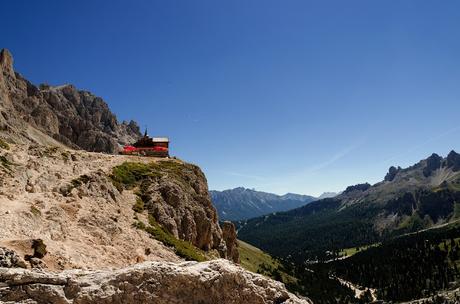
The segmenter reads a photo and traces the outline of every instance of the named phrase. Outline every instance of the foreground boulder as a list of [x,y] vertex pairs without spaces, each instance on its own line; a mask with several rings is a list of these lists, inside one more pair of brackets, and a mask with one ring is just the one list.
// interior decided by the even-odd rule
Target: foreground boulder
[[307,304],[311,301],[301,299],[287,292],[282,283],[277,282],[260,275],[248,272],[226,260],[216,260],[208,262],[200,263],[192,262],[176,263],[149,262],[113,271],[93,271],[69,270],[59,273],[38,272],[29,270],[0,268],[0,302],[13,303],[77,303],[81,304],[98,303],[125,304],[154,303],[158,304],[191,303],[211,304],[218,303],[250,304],[266,303]]

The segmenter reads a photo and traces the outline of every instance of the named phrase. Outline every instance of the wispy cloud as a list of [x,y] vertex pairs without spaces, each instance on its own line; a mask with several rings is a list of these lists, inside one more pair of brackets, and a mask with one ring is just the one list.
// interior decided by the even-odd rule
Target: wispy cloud
[[388,163],[393,162],[398,159],[404,156],[412,153],[420,149],[429,144],[449,135],[456,132],[460,130],[460,126],[459,126],[447,130],[443,132],[442,132],[435,136],[430,138],[423,142],[417,145],[416,145],[404,152],[391,157],[383,161],[383,163]]
[[305,180],[310,176],[330,166],[339,161],[352,152],[364,144],[365,140],[363,139],[351,145],[345,147],[334,154],[328,159],[303,170],[301,169],[295,171],[282,177],[275,179],[271,179],[270,182],[258,185],[261,187],[276,186],[279,187],[289,185],[293,182]]
[[303,172],[304,174],[313,173],[317,172],[335,163],[346,156],[347,155],[357,148],[362,145],[363,141],[357,143],[347,147],[339,151],[335,154],[329,159],[321,163],[315,165],[309,168]]
[[235,172],[224,171],[220,173],[232,176],[241,177],[245,178],[250,179],[261,181],[263,181],[267,179],[261,176],[251,175]]

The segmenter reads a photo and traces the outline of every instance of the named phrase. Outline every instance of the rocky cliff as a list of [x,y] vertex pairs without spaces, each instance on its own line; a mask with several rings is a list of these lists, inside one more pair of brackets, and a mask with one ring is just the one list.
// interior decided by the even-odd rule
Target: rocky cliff
[[[198,167],[178,160],[161,161],[157,159],[96,154],[68,149],[69,146],[88,150],[113,151],[117,145],[140,133],[135,123],[119,124],[104,102],[88,92],[78,91],[72,86],[51,87],[42,85],[38,89],[13,70],[13,58],[7,50],[1,50],[0,55],[0,89],[2,122],[4,127],[0,133],[0,201],[4,214],[0,218],[1,227],[9,227],[0,231],[0,246],[14,249],[23,257],[30,255],[31,245],[35,240],[42,240],[48,247],[48,253],[40,266],[58,269],[79,267],[94,268],[109,266],[125,266],[144,259],[177,260],[178,251],[186,258],[189,253],[196,259],[206,259],[207,255],[227,258],[227,243],[231,250],[236,244],[236,240],[226,240],[218,223],[217,214],[211,203],[205,176]],[[162,250],[153,239],[158,239],[175,250]],[[237,255],[232,253],[231,260],[238,262]],[[174,239],[191,244],[190,248]],[[159,254],[149,255],[157,249]],[[193,248],[198,250],[196,255]]]
[[[0,228],[0,303],[152,303],[277,303],[309,303],[288,293],[282,284],[244,270],[228,261],[215,259],[224,258],[236,263],[239,259],[234,225],[229,223],[219,226],[216,210],[212,206],[205,176],[197,166],[175,159],[159,159],[88,152],[83,150],[113,152],[117,146],[138,136],[139,130],[135,123],[119,123],[102,100],[87,92],[78,91],[72,86],[51,87],[43,85],[37,88],[13,70],[13,57],[5,50],[0,53]],[[184,260],[204,261],[199,263]]]
[[24,124],[37,129],[69,147],[91,151],[114,153],[119,149],[120,145],[131,142],[140,136],[139,128],[135,121],[119,123],[117,119],[103,99],[85,91],[78,90],[72,85],[53,86],[45,85],[35,86],[13,70],[13,58],[8,50],[3,49],[0,54],[0,129],[18,133],[23,137],[32,141],[38,141],[26,131],[22,132],[19,131]]

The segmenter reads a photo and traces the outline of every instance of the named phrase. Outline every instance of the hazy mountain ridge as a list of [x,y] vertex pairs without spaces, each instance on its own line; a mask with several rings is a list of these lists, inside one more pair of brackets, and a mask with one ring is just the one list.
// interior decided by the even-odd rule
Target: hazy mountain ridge
[[340,192],[325,192],[321,194],[318,198],[318,199],[331,198],[336,196],[342,193]]
[[212,201],[218,212],[220,220],[239,220],[251,218],[276,212],[284,211],[296,208],[310,203],[316,199],[315,197],[290,193],[283,195],[279,195],[271,193],[257,191],[240,187],[238,188],[222,191],[210,191]]

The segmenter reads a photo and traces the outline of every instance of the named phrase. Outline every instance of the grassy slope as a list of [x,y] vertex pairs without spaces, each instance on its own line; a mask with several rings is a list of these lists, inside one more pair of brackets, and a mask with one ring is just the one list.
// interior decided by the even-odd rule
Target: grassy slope
[[282,282],[286,284],[291,284],[296,282],[297,280],[293,277],[285,272],[280,262],[273,258],[268,254],[256,247],[242,241],[238,239],[238,248],[240,256],[240,265],[244,268],[252,272],[259,273],[271,277],[271,278]]
[[340,251],[340,255],[342,256],[346,256],[348,257],[360,252],[364,251],[372,247],[375,247],[380,245],[380,243],[375,243],[377,244],[373,244],[364,246],[353,247],[349,248],[345,248]]
[[279,263],[275,260],[268,254],[264,252],[258,248],[251,245],[240,240],[238,240],[238,248],[241,262],[241,266],[250,271],[255,272],[258,270],[260,265],[264,263],[273,267],[279,267]]

